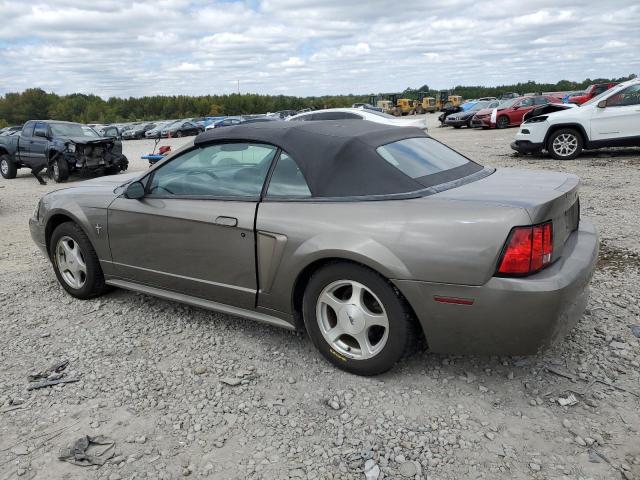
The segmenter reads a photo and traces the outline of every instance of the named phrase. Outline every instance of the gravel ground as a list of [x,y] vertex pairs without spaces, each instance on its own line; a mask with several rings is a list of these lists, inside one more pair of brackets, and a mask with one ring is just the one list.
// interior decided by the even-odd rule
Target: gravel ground
[[[360,378],[338,371],[319,358],[306,336],[126,291],[115,291],[99,299],[78,302],[60,288],[50,267],[30,239],[26,222],[41,194],[58,186],[41,187],[25,170],[13,181],[0,181],[0,325],[3,334],[0,338],[0,478],[77,479],[174,479],[183,476],[226,479],[332,478],[336,479],[413,478],[448,479],[640,479],[640,342],[629,327],[640,322],[640,221],[636,203],[640,187],[640,150],[597,152],[563,163],[541,157],[515,157],[508,146],[515,132],[438,129],[431,114],[432,135],[482,163],[497,167],[540,168],[572,172],[582,177],[582,215],[595,221],[602,238],[601,260],[592,282],[592,296],[585,316],[564,342],[533,358],[440,356],[421,351],[387,374],[374,378]],[[107,435],[115,440],[114,456],[101,467],[82,467],[58,460],[59,450],[83,435]],[[77,382],[27,392],[28,376],[68,358],[65,378],[80,378]],[[151,150],[151,141],[130,141],[123,146],[134,171],[147,168],[138,156]],[[558,400],[573,394],[578,404],[562,407]],[[163,142],[178,146],[184,139]]]

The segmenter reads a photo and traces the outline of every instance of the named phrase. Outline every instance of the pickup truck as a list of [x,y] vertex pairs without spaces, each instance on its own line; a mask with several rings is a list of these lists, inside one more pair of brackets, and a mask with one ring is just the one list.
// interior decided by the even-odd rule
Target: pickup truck
[[0,174],[7,179],[15,178],[19,168],[46,168],[55,182],[65,182],[72,172],[91,172],[107,174],[114,174],[127,169],[129,160],[122,154],[122,145],[119,140],[107,137],[101,137],[90,127],[76,123],[48,120],[32,120],[26,122],[21,131],[7,136],[0,136]]

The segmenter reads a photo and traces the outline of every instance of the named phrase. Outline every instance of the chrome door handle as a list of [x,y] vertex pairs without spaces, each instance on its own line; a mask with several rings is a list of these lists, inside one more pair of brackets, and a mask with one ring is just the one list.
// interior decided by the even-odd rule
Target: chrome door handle
[[237,218],[225,216],[218,216],[215,221],[215,224],[218,225],[230,227],[236,227],[238,223],[238,222]]

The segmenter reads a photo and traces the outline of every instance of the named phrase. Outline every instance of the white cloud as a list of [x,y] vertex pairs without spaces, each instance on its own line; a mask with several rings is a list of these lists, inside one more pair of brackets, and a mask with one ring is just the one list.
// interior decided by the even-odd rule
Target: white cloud
[[630,53],[629,46],[637,43],[640,8],[636,0],[614,0],[608,10],[594,0],[566,0],[560,8],[555,0],[430,0],[426,9],[423,0],[389,1],[347,2],[340,0],[138,0],[129,3],[118,0],[0,0],[0,94],[36,86],[61,93],[80,92],[110,96],[223,93],[236,91],[238,80],[243,91],[305,95],[358,92],[399,91],[406,87],[427,84],[438,89],[463,84],[496,84],[531,80],[550,81],[618,76],[640,71],[640,56]]

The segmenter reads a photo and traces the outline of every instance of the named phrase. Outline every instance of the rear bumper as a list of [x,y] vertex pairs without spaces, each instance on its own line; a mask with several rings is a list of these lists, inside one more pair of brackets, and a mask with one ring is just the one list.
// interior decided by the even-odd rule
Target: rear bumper
[[[594,226],[586,220],[582,220],[579,229],[568,238],[563,251],[563,256],[547,269],[527,278],[505,278],[493,277],[483,286],[470,286],[399,280],[394,282],[412,306],[423,328],[430,350],[437,353],[523,355],[532,354],[564,337],[582,316],[588,300],[588,285],[594,270],[597,259],[599,242]],[[433,299],[438,296],[474,300],[472,305],[438,303]]]
[[511,148],[521,153],[534,153],[542,151],[543,147],[543,143],[535,143],[528,140],[516,140],[510,144]]

